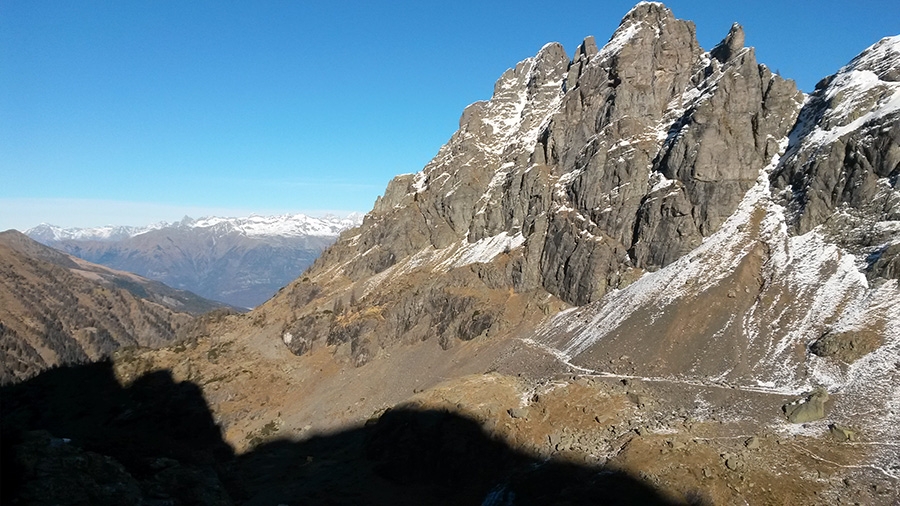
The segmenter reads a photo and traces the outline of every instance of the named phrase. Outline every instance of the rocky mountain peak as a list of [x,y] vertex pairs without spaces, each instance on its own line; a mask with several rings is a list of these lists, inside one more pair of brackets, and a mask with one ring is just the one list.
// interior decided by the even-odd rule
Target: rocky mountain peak
[[583,41],[578,47],[577,47],[573,61],[578,61],[584,59],[589,59],[599,52],[594,36],[588,36]]
[[[897,112],[900,108],[900,51],[900,36],[883,39],[863,52],[832,76],[822,81],[811,98],[808,110],[815,110],[820,113],[813,118],[817,129],[816,135],[807,141],[821,144],[826,143],[843,134],[856,129],[860,124]],[[812,122],[804,121],[797,133],[808,136],[811,132],[805,131],[814,126]]]
[[[427,338],[435,329],[442,346],[501,330],[514,321],[531,319],[519,311],[551,312],[560,303],[585,304],[679,258],[719,228],[782,147],[803,100],[796,87],[757,64],[752,51],[742,51],[742,30],[734,26],[725,45],[735,53],[722,62],[705,53],[696,40],[693,22],[679,20],[660,3],[641,3],[627,15],[604,48],[597,50],[593,38],[586,38],[570,60],[561,46],[553,42],[507,71],[497,80],[491,100],[474,103],[463,112],[459,129],[421,172],[394,178],[360,227],[326,251],[305,276],[260,310],[292,307],[286,342],[295,353],[304,353],[321,341],[346,346],[354,363],[364,363],[390,341]],[[513,312],[502,302],[512,294],[520,298]]]
[[574,61],[569,76],[567,86],[569,90],[582,86],[590,86],[581,95],[602,93],[608,97],[607,102],[609,106],[599,121],[615,123],[618,117],[627,115],[634,118],[654,117],[659,118],[676,91],[684,87],[702,50],[696,40],[693,23],[676,19],[670,11],[660,4],[647,3],[639,6],[626,16],[611,38],[596,55],[590,58],[590,64]]
[[[677,19],[672,12],[661,3],[643,2],[632,9],[622,20],[610,39],[600,52],[600,59],[613,58],[621,56],[627,60],[633,56],[634,51],[628,49],[646,48],[656,39],[671,41],[679,39],[684,43],[696,45],[694,25],[690,22]],[[619,55],[623,50],[627,50],[624,55]]]
[[745,37],[743,29],[738,23],[734,23],[724,40],[709,52],[711,56],[722,63],[725,63],[730,60],[740,51],[744,48]]
[[633,22],[644,22],[657,23],[663,20],[674,17],[671,10],[666,7],[663,3],[659,2],[642,1],[638,3],[627,13],[623,17],[619,28]]
[[[820,172],[805,161],[825,155],[803,148],[807,123],[822,127],[824,115],[795,86],[758,63],[739,25],[733,25],[722,43],[708,53],[697,44],[693,22],[679,20],[660,4],[644,3],[628,14],[603,49],[587,37],[570,60],[558,44],[549,44],[500,76],[491,98],[465,109],[457,132],[420,173],[396,176],[359,228],[345,234],[302,277],[254,312],[263,320],[282,319],[278,337],[297,356],[328,348],[338,359],[361,367],[397,346],[433,340],[446,349],[465,341],[511,335],[570,305],[584,306],[584,320],[603,325],[603,333],[564,316],[533,338],[570,357],[591,355],[600,336],[623,336],[622,351],[632,345],[633,333],[617,330],[630,317],[637,334],[695,343],[691,349],[707,349],[712,334],[732,336],[715,342],[723,356],[766,318],[781,318],[770,301],[801,299],[818,283],[831,283],[857,303],[865,298],[864,278],[849,261],[826,263],[838,247],[818,235],[792,240],[785,225],[796,215],[835,220],[835,206],[804,203],[829,198],[826,185],[840,176]],[[882,230],[857,250],[871,258],[873,277],[897,272],[892,255],[896,208],[892,129],[881,123],[851,155],[861,174],[874,173],[871,188],[885,192],[868,230]],[[668,326],[680,311],[704,312],[712,300],[731,305],[683,336]],[[804,335],[781,332],[792,324],[754,334],[776,342],[807,339],[824,329],[799,311]],[[715,284],[734,276],[739,265],[744,296]],[[835,307],[817,299],[808,311],[840,319]],[[847,183],[844,195],[849,202],[862,197],[870,186]],[[779,347],[776,352],[757,350],[747,355],[766,354],[768,368],[788,352]],[[745,314],[746,327],[719,315]],[[800,258],[822,260],[809,269],[798,264]],[[824,197],[804,189],[810,182],[821,187]],[[765,287],[765,308],[753,306]],[[834,170],[848,172],[846,162],[838,161]],[[646,350],[661,349],[648,336]],[[674,360],[667,374],[686,363]],[[645,363],[666,359],[651,353]],[[721,374],[718,362],[708,370]]]
[[845,67],[840,72],[845,72],[850,69],[858,71],[872,71],[881,81],[892,82],[900,81],[900,35],[889,37],[885,37],[856,57]]

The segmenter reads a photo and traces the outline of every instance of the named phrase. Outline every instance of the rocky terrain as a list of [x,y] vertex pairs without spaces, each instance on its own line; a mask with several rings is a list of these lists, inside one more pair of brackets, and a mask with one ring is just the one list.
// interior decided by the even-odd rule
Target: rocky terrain
[[228,307],[129,273],[117,271],[78,259],[42,245],[15,231],[0,232],[0,384],[30,377],[51,366],[92,361],[108,356],[119,347],[145,347],[156,348],[174,342],[177,336],[192,328],[194,316],[216,310],[231,311]]
[[[570,58],[559,44],[549,44],[499,77],[491,100],[466,107],[457,132],[421,172],[396,177],[359,227],[348,230],[306,272],[252,312],[209,321],[178,344],[153,351],[121,350],[103,372],[109,384],[140,400],[137,408],[150,412],[158,399],[136,394],[151,377],[196,390],[193,402],[207,411],[215,432],[204,452],[223,442],[235,453],[221,457],[222,468],[187,461],[170,450],[145,451],[137,461],[82,434],[64,446],[66,452],[90,452],[118,463],[132,499],[197,502],[146,458],[170,458],[169,467],[201,465],[212,503],[535,504],[704,504],[897,504],[900,496],[900,291],[897,268],[900,234],[900,35],[878,41],[807,95],[757,62],[739,24],[731,27],[720,44],[706,52],[696,41],[694,27],[658,3],[642,2],[629,12],[603,48],[588,36]],[[7,460],[56,463],[50,438],[78,432],[33,413],[27,389],[45,389],[39,378],[3,393],[18,401],[4,411],[5,430],[22,442]],[[23,466],[21,497],[39,497],[42,466]]]
[[65,229],[45,224],[25,231],[26,235],[44,244],[91,262],[130,272],[237,307],[252,308],[270,298],[275,292],[300,275],[328,245],[334,242],[341,231],[359,223],[357,216],[316,218],[297,214],[280,216],[252,216],[245,218],[227,218],[209,217],[196,220],[188,218],[176,223],[161,223],[145,227],[101,227],[89,229]]

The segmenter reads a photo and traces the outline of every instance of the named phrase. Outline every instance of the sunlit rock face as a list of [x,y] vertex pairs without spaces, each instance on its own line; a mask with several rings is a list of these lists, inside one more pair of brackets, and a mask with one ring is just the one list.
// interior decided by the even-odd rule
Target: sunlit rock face
[[445,350],[472,340],[518,338],[570,366],[590,373],[635,374],[701,384],[718,381],[772,394],[798,395],[815,387],[852,392],[835,412],[847,417],[866,406],[880,406],[871,433],[883,433],[898,391],[893,370],[900,344],[900,292],[897,287],[898,213],[898,147],[897,38],[888,38],[871,47],[808,96],[758,62],[739,25],[732,26],[719,45],[707,52],[697,44],[693,23],[679,20],[661,4],[644,2],[632,9],[603,48],[590,36],[569,57],[558,44],[550,44],[500,76],[491,99],[465,108],[458,130],[422,172],[395,177],[360,227],[347,232],[300,278],[255,312],[255,318],[280,324],[273,338],[299,356],[327,348],[339,360],[362,366],[400,347],[436,340]]
[[[603,49],[589,36],[570,59],[559,44],[550,44],[504,73],[496,83],[492,99],[466,107],[458,130],[422,172],[395,177],[360,227],[344,235],[304,276],[270,305],[293,307],[287,328],[295,337],[290,346],[302,354],[314,342],[347,343],[355,358],[370,356],[386,342],[427,339],[434,334],[445,344],[509,327],[511,322],[552,311],[564,304],[586,304],[680,258],[721,227],[781,149],[804,99],[794,86],[756,63],[752,48],[743,47],[743,30],[736,25],[710,54],[698,46],[692,22],[677,20],[666,7],[648,2],[631,10]],[[525,299],[528,315],[509,313],[508,292]],[[371,318],[341,317],[336,313],[369,314]]]

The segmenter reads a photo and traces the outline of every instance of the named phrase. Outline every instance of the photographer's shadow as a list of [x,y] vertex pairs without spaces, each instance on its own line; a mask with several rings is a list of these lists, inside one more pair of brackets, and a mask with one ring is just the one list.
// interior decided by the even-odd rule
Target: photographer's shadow
[[554,460],[542,460],[511,447],[486,433],[475,420],[446,411],[402,409],[389,410],[373,423],[299,441],[285,439],[266,442],[239,456],[227,445],[197,385],[189,382],[176,383],[168,371],[150,372],[124,389],[116,380],[109,361],[95,364],[58,368],[23,383],[2,388],[2,496],[3,504],[144,504],[156,506],[190,504],[334,504],[449,505],[614,504],[675,505],[647,483],[619,471]]

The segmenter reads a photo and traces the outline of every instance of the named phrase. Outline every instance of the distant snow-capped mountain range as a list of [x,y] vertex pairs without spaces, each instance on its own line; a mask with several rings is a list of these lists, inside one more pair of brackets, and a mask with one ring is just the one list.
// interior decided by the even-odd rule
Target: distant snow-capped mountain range
[[359,213],[352,213],[344,217],[326,215],[322,217],[314,217],[302,214],[289,214],[270,216],[251,215],[247,217],[203,217],[195,220],[187,216],[180,221],[171,223],[165,221],[145,226],[106,226],[82,228],[65,228],[45,223],[39,225],[26,231],[26,235],[44,243],[70,240],[85,241],[117,241],[137,236],[151,231],[170,228],[189,229],[213,229],[217,232],[224,233],[237,232],[247,236],[300,237],[304,236],[327,237],[336,237],[344,230],[361,224],[363,215]]
[[207,298],[240,307],[253,307],[262,303],[278,290],[297,277],[345,230],[362,223],[362,215],[355,213],[345,217],[327,216],[319,218],[300,214],[288,214],[276,216],[252,216],[240,218],[206,217],[195,220],[187,217],[176,223],[162,222],[146,226],[109,226],[89,228],[65,228],[44,224],[26,231],[32,239],[82,259],[116,269],[132,272],[179,289],[188,290]]

